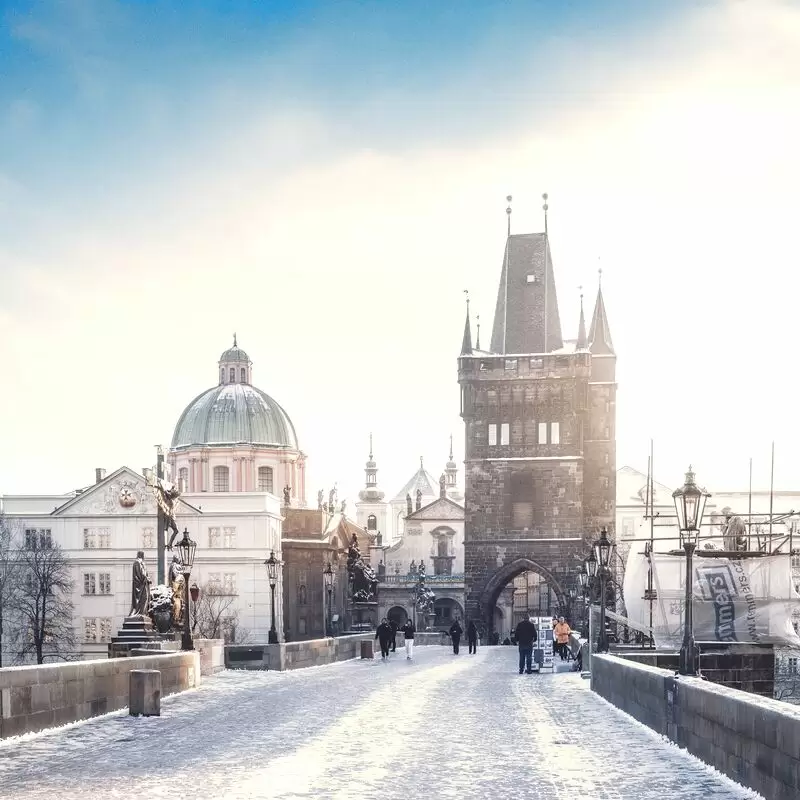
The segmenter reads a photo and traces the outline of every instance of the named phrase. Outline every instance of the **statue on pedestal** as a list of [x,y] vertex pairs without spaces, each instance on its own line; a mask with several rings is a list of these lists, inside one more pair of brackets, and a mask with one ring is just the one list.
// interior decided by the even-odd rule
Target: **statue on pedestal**
[[183,569],[183,565],[180,558],[176,553],[173,558],[168,571],[168,584],[172,592],[172,624],[175,629],[180,629],[182,622],[182,618],[184,594],[184,585],[185,579]]
[[722,511],[725,515],[725,522],[723,535],[724,549],[728,551],[745,551],[747,548],[747,529],[745,524],[741,517],[733,514],[730,508],[727,508]]
[[133,564],[132,581],[132,596],[131,609],[128,616],[145,616],[148,612],[150,596],[149,586],[151,581],[148,576],[146,566],[144,562],[144,551],[137,551],[137,557]]
[[374,602],[377,598],[377,577],[369,565],[365,563],[360,553],[357,538],[355,533],[348,549],[347,570],[352,582],[352,599],[356,602]]
[[324,490],[320,489],[317,495],[318,507],[318,511],[324,510]]
[[284,506],[289,507],[291,503],[291,487],[287,485],[283,488]]
[[420,510],[422,506],[422,493],[421,489],[417,489],[416,494],[416,510]]
[[439,480],[439,490],[440,498],[446,498],[446,477],[444,473],[442,473]]
[[406,497],[407,509],[407,515],[410,515],[409,516],[413,513],[412,500],[410,494],[407,493]]

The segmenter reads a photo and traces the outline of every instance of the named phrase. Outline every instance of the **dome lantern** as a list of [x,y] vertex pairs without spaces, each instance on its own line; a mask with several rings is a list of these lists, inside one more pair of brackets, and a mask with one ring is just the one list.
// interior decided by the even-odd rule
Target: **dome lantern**
[[222,353],[219,360],[219,385],[224,385],[236,383],[247,384],[252,384],[252,364],[247,353],[238,346],[236,333],[234,333],[232,347]]

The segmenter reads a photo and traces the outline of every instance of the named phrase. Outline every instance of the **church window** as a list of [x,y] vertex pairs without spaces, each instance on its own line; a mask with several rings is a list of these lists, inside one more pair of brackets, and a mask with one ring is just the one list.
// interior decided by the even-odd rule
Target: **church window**
[[179,490],[183,493],[188,492],[188,477],[189,473],[188,468],[184,467],[179,469]]
[[528,273],[526,276],[526,283],[529,284],[534,284],[536,281],[536,277],[535,273]]
[[301,617],[298,621],[298,634],[302,636],[306,635],[307,631],[307,622],[305,618]]
[[247,373],[246,368],[241,368],[240,373],[240,382],[245,383],[247,382]]
[[489,446],[497,446],[497,424],[488,424],[488,442]]
[[234,595],[237,593],[236,588],[236,573],[225,573],[223,577],[223,592],[228,595]]
[[151,527],[146,527],[142,529],[142,545],[143,549],[148,549],[154,547],[154,529]]
[[99,575],[99,593],[102,595],[111,595],[111,586],[110,573],[106,572],[100,572]]
[[224,368],[221,368],[220,373],[220,382],[223,383],[225,382],[225,373]]
[[98,548],[103,549],[109,549],[111,545],[110,542],[110,528],[99,528],[98,531]]
[[25,549],[29,550],[42,549],[52,549],[52,536],[51,529],[25,529]]
[[511,476],[512,526],[514,530],[525,530],[534,526],[534,499],[533,480],[531,475],[526,473],[519,473]]
[[517,358],[512,359],[505,359],[504,369],[508,371],[517,371]]
[[236,527],[223,527],[223,546],[226,548],[236,548]]
[[550,424],[550,431],[551,437],[550,442],[553,444],[560,444],[560,424],[557,422],[555,422]]
[[258,467],[258,490],[264,492],[273,493],[274,489],[273,474],[273,468],[266,466]]
[[219,527],[209,527],[208,531],[209,535],[209,548],[216,548],[220,547],[220,531]]
[[610,437],[610,430],[608,426],[606,426],[604,430],[604,437],[605,439],[609,439]]
[[501,436],[500,440],[500,444],[504,446],[509,445],[510,441],[510,423],[502,423],[500,427]]
[[609,486],[609,478],[606,476],[601,476],[600,481],[602,488],[608,488]]
[[208,585],[210,590],[219,592],[221,589],[221,577],[220,573],[212,572],[214,573],[209,573],[208,580]]
[[367,519],[367,530],[377,530],[377,519],[375,515],[369,515]]
[[229,370],[229,382],[234,384],[235,380],[235,369],[236,368],[232,367]]
[[542,369],[544,366],[544,359],[540,357],[534,357],[530,359],[530,369]]
[[96,577],[94,573],[84,573],[84,595],[92,595],[96,594],[96,586],[95,579]]
[[213,470],[213,492],[229,492],[229,471],[227,466],[216,466]]
[[623,517],[622,522],[622,539],[633,539],[635,535],[635,517]]
[[307,570],[298,570],[297,577],[297,581],[299,585],[306,585],[308,581],[307,574]]
[[448,540],[444,537],[440,537],[437,543],[437,557],[448,557]]
[[84,549],[94,549],[97,547],[96,540],[96,535],[94,530],[89,528],[84,528],[83,532],[84,540]]
[[604,455],[604,461],[605,465],[609,465],[609,459],[610,461],[609,455],[610,454],[606,453]]
[[547,444],[548,440],[548,424],[546,423],[540,422],[538,426],[538,444]]

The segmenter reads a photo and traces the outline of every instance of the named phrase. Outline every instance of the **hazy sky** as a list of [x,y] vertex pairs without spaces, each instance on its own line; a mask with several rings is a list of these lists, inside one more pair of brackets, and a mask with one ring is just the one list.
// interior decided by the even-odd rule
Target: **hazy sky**
[[514,231],[542,230],[541,192],[549,192],[551,242],[565,338],[576,334],[580,283],[591,314],[599,262],[618,363],[618,463],[645,469],[651,436],[655,438],[657,480],[677,487],[690,460],[709,489],[747,488],[748,456],[755,457],[755,485],[768,486],[770,440],[777,440],[776,487],[797,488],[792,456],[798,451],[794,351],[800,283],[795,232],[800,204],[800,5],[787,2],[422,2],[122,2],[83,0],[38,3],[9,1],[0,20],[0,445],[0,492],[66,491],[93,481],[93,468],[151,465],[156,442],[167,445],[180,412],[196,394],[216,383],[216,360],[235,332],[254,362],[254,382],[288,409],[309,459],[308,501],[335,481],[351,500],[362,485],[370,429],[384,489],[394,494],[415,469],[420,455],[438,476],[453,432],[458,462],[464,456],[456,374],[467,287],[488,342],[504,244],[506,194],[514,195]]

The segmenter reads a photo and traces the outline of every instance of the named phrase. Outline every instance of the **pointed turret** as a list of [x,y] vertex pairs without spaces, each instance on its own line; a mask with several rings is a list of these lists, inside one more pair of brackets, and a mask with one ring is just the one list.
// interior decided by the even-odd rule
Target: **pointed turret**
[[615,355],[613,344],[603,298],[601,282],[600,282],[595,306],[590,326],[588,337],[589,350],[595,355]]
[[453,459],[453,438],[451,434],[450,439],[450,444],[449,459],[445,466],[446,484],[448,490],[456,488],[457,473],[458,469],[457,465]]
[[586,330],[583,303],[583,294],[581,291],[580,298],[580,311],[578,336],[576,344],[576,351],[586,350],[588,347],[588,342]]
[[464,290],[467,295],[466,304],[466,318],[462,342],[461,355],[471,355],[473,351],[472,342],[469,309],[469,302],[468,291]]
[[372,433],[370,433],[370,440],[369,457],[365,467],[365,489],[360,491],[359,496],[362,501],[381,501],[384,497],[384,492],[379,489],[377,483],[377,474],[378,468],[373,456],[373,448]]

